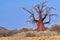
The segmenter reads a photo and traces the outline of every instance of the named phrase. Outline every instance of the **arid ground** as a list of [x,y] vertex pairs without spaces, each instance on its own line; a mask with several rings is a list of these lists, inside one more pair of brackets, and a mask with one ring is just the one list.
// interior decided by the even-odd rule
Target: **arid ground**
[[60,40],[60,35],[55,35],[57,36],[47,36],[35,37],[1,37],[0,40]]

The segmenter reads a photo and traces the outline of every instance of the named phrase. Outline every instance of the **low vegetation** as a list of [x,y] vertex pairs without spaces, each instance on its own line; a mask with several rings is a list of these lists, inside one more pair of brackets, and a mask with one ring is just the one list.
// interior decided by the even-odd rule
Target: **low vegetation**
[[54,25],[49,29],[52,31],[56,31],[60,32],[60,25]]
[[[23,28],[20,30],[2,30],[1,28],[0,33],[0,37],[13,36],[11,35],[19,34],[23,32],[35,31],[36,34],[39,34],[37,33],[36,32],[37,29],[31,30],[33,29]],[[45,30],[47,30],[46,33],[47,31],[51,33],[51,31],[54,31],[53,33],[56,32],[59,34],[60,34],[60,25],[54,25],[50,28],[46,27]],[[36,36],[35,34],[31,33],[27,33],[26,36],[29,37],[27,36],[31,37]],[[46,35],[48,34],[41,33],[40,34]],[[48,31],[49,29],[50,31]],[[45,31],[44,30],[44,32],[45,32]]]

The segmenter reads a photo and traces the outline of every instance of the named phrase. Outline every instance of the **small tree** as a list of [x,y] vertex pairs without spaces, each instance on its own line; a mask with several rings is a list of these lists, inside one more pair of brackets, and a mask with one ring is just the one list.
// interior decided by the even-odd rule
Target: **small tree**
[[[44,23],[45,24],[46,24],[50,23],[51,19],[52,18],[50,17],[55,15],[56,17],[56,14],[50,14],[51,9],[55,9],[52,7],[46,7],[46,3],[45,5],[46,2],[41,3],[43,4],[39,4],[33,7],[34,11],[35,9],[34,13],[33,10],[27,10],[26,8],[22,8],[25,10],[32,15],[30,17],[32,18],[31,22],[32,20],[32,23],[36,23],[37,25],[37,31],[44,31],[45,29]],[[36,10],[36,14],[37,12],[38,19],[34,18],[36,17],[34,14]],[[49,21],[45,22],[44,20],[48,17],[49,17]]]

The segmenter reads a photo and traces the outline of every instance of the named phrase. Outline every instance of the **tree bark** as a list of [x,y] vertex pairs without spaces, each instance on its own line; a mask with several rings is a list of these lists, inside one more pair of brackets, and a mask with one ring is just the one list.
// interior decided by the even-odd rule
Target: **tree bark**
[[43,21],[40,20],[37,25],[38,26],[37,29],[38,33],[40,31],[44,31],[45,29],[43,22]]

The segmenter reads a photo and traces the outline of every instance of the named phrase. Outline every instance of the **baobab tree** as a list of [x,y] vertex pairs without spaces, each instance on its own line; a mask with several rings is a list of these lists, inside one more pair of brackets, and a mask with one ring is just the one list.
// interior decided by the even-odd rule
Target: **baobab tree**
[[[36,23],[37,25],[37,31],[39,32],[40,31],[44,31],[45,29],[44,23],[45,24],[46,24],[50,23],[51,19],[52,16],[56,16],[56,14],[52,14],[50,13],[52,9],[56,9],[52,7],[47,7],[46,4],[46,2],[42,2],[44,3],[38,4],[32,8],[35,10],[27,10],[26,8],[22,8],[25,10],[31,15],[29,16],[33,19],[32,20],[31,19],[32,23]],[[35,15],[34,15],[36,11],[38,18],[37,20]],[[48,17],[48,21],[45,22],[44,20]]]

